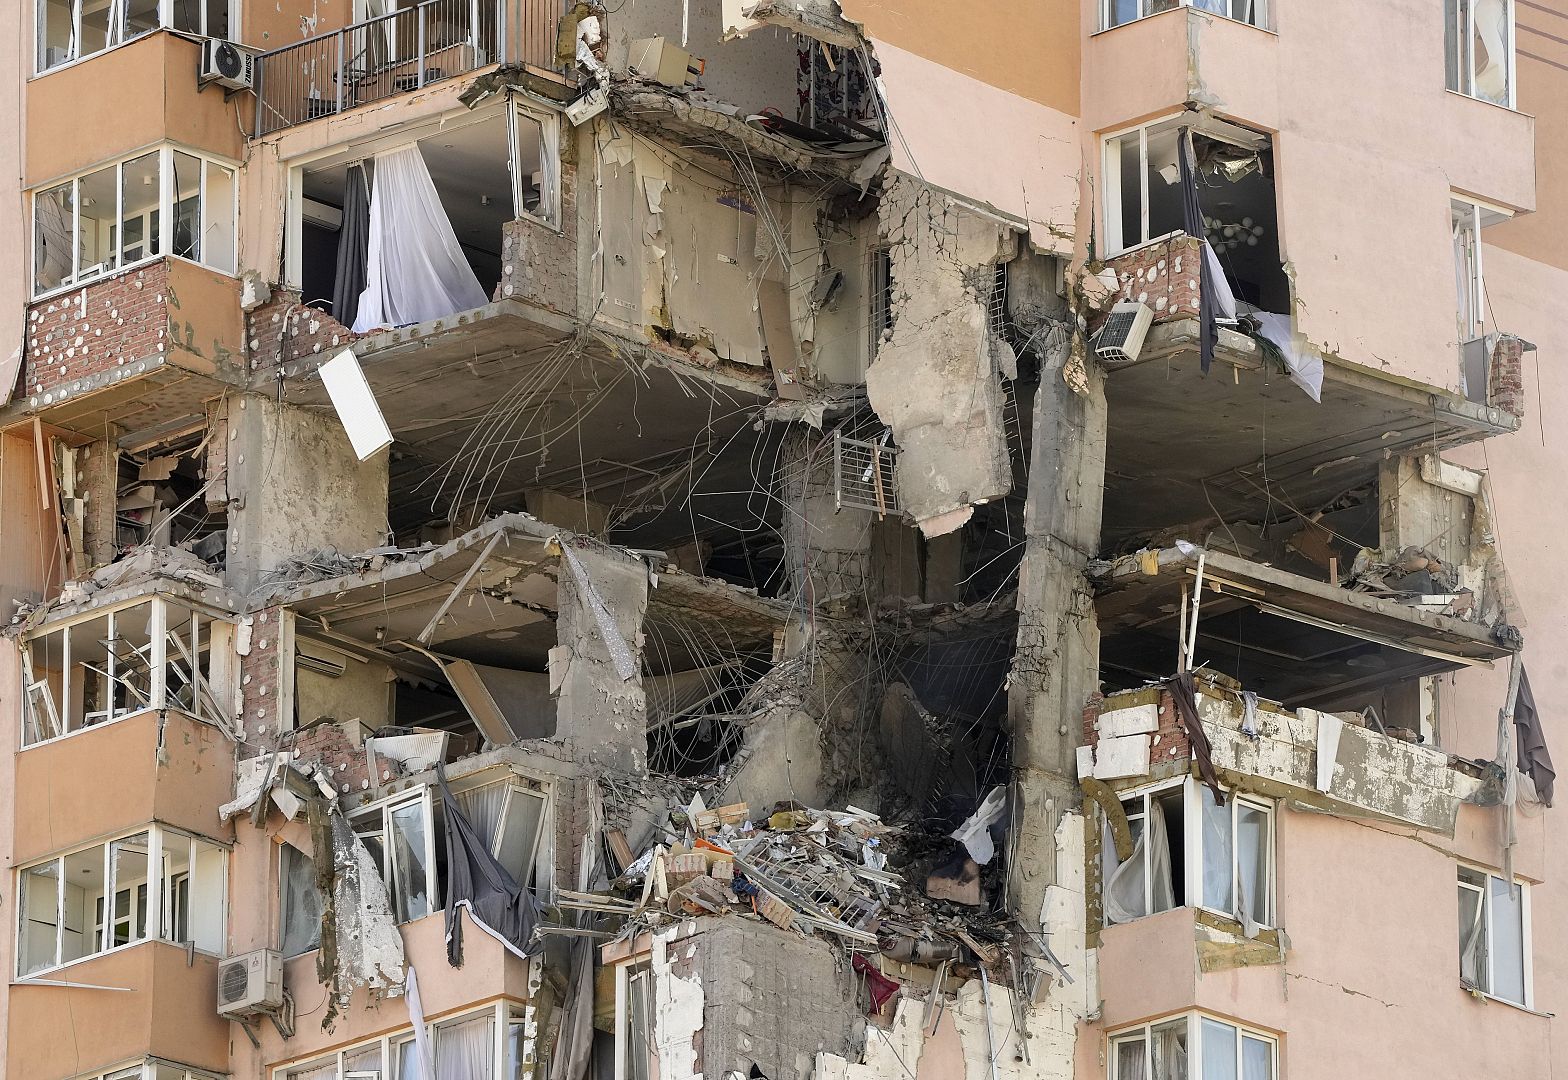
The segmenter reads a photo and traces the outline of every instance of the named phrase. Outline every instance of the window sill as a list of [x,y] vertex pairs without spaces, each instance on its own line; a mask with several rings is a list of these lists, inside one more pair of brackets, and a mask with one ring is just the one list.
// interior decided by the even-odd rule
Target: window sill
[[1480,1001],[1484,1004],[1491,1003],[1499,1004],[1535,1016],[1550,1019],[1555,1018],[1556,1014],[1538,1010],[1532,1007],[1505,999],[1468,985],[1461,981],[1460,986],[1461,990],[1469,996]]
[[[144,938],[58,964],[32,971],[25,975],[18,976],[11,981],[10,986],[25,986],[30,984],[49,985],[48,976],[62,973],[71,968],[109,956],[119,954],[143,946],[157,944],[165,945],[185,951],[186,944],[159,938]],[[194,948],[196,954],[219,960],[225,959],[221,955]]]
[[218,275],[238,280],[239,276],[236,272],[224,269],[179,255],[153,255],[137,260],[91,278],[56,287],[32,297],[28,305],[35,304],[62,297],[81,290],[90,288],[100,283],[112,280],[133,271],[143,269],[162,260],[175,261],[203,269]]
[[1513,105],[1504,105],[1482,97],[1445,87],[1445,93],[1450,96],[1473,102],[1519,116],[1534,119],[1533,114],[1525,113]]
[[1105,255],[1102,261],[1107,262],[1176,240],[1190,235],[1181,229],[1177,229],[1136,244]]
[[[161,710],[153,707],[146,707],[123,713],[111,719],[75,729],[58,736],[23,744],[20,748],[19,753],[47,746],[55,745],[76,737],[99,731]],[[170,706],[161,711],[175,714],[205,725],[221,732],[220,728],[200,716],[187,712],[176,706]]]

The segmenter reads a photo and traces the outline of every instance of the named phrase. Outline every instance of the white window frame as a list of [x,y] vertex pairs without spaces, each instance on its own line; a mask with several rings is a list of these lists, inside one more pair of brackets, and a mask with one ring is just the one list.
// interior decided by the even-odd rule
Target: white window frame
[[[24,720],[19,733],[23,750],[91,731],[134,715],[173,708],[204,722],[215,723],[224,718],[205,715],[203,705],[221,708],[211,687],[211,674],[220,644],[212,629],[217,623],[232,625],[229,619],[206,607],[180,599],[172,600],[155,593],[89,612],[32,631],[22,641],[24,670],[32,680],[24,688]],[[146,652],[149,671],[149,689],[146,702],[116,709],[111,701],[108,717],[98,722],[71,727],[70,704],[73,698],[72,630],[106,617],[109,635],[114,639],[117,618],[121,613],[148,604],[148,642],[136,652]],[[178,650],[170,649],[170,611],[191,613],[190,641],[199,641],[203,623],[208,624],[207,675],[198,663],[191,675],[197,689],[193,695],[194,712],[188,712],[169,696],[168,664],[187,662]],[[58,702],[46,680],[38,676],[41,664],[33,662],[43,641],[57,635],[60,641],[61,667]],[[111,652],[105,660],[104,675],[111,686],[118,677],[117,658]],[[39,739],[28,736],[52,729],[57,733]]]
[[[1450,92],[1510,109],[1517,109],[1518,56],[1516,42],[1516,8],[1514,0],[1504,0],[1506,24],[1506,62],[1507,100],[1500,102],[1478,94],[1475,87],[1475,14],[1476,0],[1445,0],[1443,7],[1445,26],[1445,85]],[[1454,85],[1448,78],[1449,60],[1455,60],[1462,64],[1463,70],[1456,72],[1460,85]],[[1448,33],[1454,34],[1454,44],[1460,51],[1459,57],[1450,56]],[[1450,25],[1450,19],[1457,20]]]
[[1205,1020],[1228,1027],[1234,1031],[1235,1058],[1234,1077],[1244,1076],[1242,1069],[1244,1038],[1266,1043],[1270,1049],[1270,1080],[1279,1080],[1279,1037],[1270,1032],[1201,1010],[1166,1015],[1129,1028],[1108,1033],[1107,1073],[1109,1080],[1131,1080],[1120,1075],[1118,1048],[1123,1044],[1142,1041],[1144,1048],[1143,1077],[1154,1077],[1152,1060],[1153,1048],[1152,1030],[1184,1018],[1187,1025],[1187,1075],[1190,1080],[1203,1080],[1203,1024]]
[[[511,178],[514,217],[536,222],[561,232],[562,201],[560,157],[561,131],[560,116],[517,95],[496,107],[505,111],[508,172]],[[342,146],[293,158],[288,162],[283,270],[284,287],[297,290],[303,286],[302,252],[302,216],[305,174],[319,169],[369,160],[379,155],[416,146],[425,140],[449,133],[455,126],[482,123],[495,118],[497,113],[488,107],[472,111],[460,109],[413,122],[390,135],[358,141],[346,149]],[[553,183],[554,220],[548,220],[522,209],[520,170],[517,163],[518,141],[517,125],[520,114],[541,123],[542,139],[553,143],[554,176]],[[541,168],[548,157],[548,146],[541,145]]]
[[[174,143],[164,143],[154,147],[143,147],[135,152],[38,185],[29,192],[30,222],[28,277],[32,301],[45,299],[165,258],[172,258],[230,276],[237,275],[239,222],[239,162]],[[202,163],[197,196],[203,232],[209,219],[207,176],[214,167],[232,173],[232,193],[228,210],[233,238],[234,259],[226,266],[205,261],[206,243],[201,244],[198,259],[174,254],[175,212],[179,200],[174,189],[173,161],[175,152],[196,158]],[[119,233],[124,219],[124,165],[158,152],[160,192],[155,210],[158,215],[158,252],[123,262],[119,256],[125,245]],[[91,273],[81,265],[80,185],[84,180],[112,167],[115,171],[115,210],[113,222],[116,237],[115,250],[109,264]],[[56,286],[41,288],[37,280],[38,205],[41,196],[69,184],[72,191],[70,217],[72,265],[68,275]]]
[[[1099,28],[1101,32],[1132,24],[1155,15],[1185,7],[1191,7],[1225,19],[1266,30],[1270,29],[1270,0],[1218,0],[1226,4],[1227,10],[1223,12],[1210,9],[1203,0],[1176,0],[1168,6],[1158,11],[1152,10],[1155,0],[1136,0],[1137,14],[1131,18],[1119,23],[1113,21],[1117,0],[1100,0]],[[1250,19],[1244,16],[1249,7],[1253,13]],[[1238,8],[1242,10],[1242,16],[1236,14]]]
[[[1265,928],[1277,926],[1275,904],[1277,867],[1276,807],[1273,801],[1227,789],[1224,809],[1230,814],[1232,911],[1225,911],[1204,903],[1203,816],[1205,805],[1203,785],[1193,777],[1186,776],[1116,792],[1117,799],[1124,804],[1131,799],[1141,799],[1141,810],[1129,813],[1129,820],[1139,813],[1147,814],[1150,799],[1179,787],[1183,793],[1182,805],[1183,817],[1181,838],[1183,859],[1183,906],[1201,909],[1227,919],[1235,919],[1240,883],[1238,846],[1235,841],[1237,805],[1245,805],[1263,812],[1268,823],[1266,852],[1267,862],[1265,912],[1249,914],[1252,921]],[[1149,871],[1150,854],[1146,844],[1144,852],[1145,911],[1152,907],[1152,880]]]
[[369,803],[348,814],[351,827],[357,833],[359,824],[379,814],[382,855],[380,870],[389,892],[401,887],[402,878],[395,863],[395,846],[391,842],[393,813],[412,805],[421,807],[424,826],[425,854],[425,894],[429,911],[408,922],[440,913],[443,907],[441,890],[445,883],[440,881],[435,856],[435,816],[433,810],[433,789],[428,784],[413,792],[405,792]]
[[180,1074],[181,1080],[225,1080],[219,1075],[196,1069],[164,1059],[149,1057],[142,1060],[122,1065],[106,1070],[80,1076],[76,1080],[159,1080],[159,1070],[173,1070]]
[[[276,1066],[270,1071],[271,1080],[289,1080],[290,1074],[305,1069],[334,1065],[335,1071],[330,1080],[357,1080],[369,1076],[378,1076],[384,1080],[407,1080],[396,1076],[395,1066],[401,1046],[413,1040],[413,1027],[404,1027],[375,1038],[363,1039],[323,1053],[318,1053]],[[508,1030],[511,1025],[524,1022],[530,1006],[526,1003],[503,998],[487,1006],[429,1020],[425,1026],[434,1054],[441,1030],[488,1017],[492,1020],[492,1080],[511,1080],[513,1074],[508,1067]],[[382,1064],[379,1075],[347,1071],[347,1058],[379,1046]]]
[[512,800],[520,797],[538,799],[542,805],[533,845],[530,880],[518,882],[524,888],[532,888],[541,901],[548,902],[553,896],[553,832],[554,788],[549,782],[509,769],[499,775],[494,775],[489,770],[450,783],[454,796],[460,796],[494,785],[506,785],[508,789],[506,801],[502,808],[500,825],[490,847],[490,854],[499,861],[503,843],[507,838],[506,828]]
[[[123,0],[119,0],[122,15],[119,28],[110,27],[105,47],[86,53],[80,53],[84,0],[69,0],[72,27],[67,57],[56,64],[48,64],[45,52],[46,0],[33,0],[33,70],[35,77],[51,73],[138,40],[162,29],[174,30],[174,0],[159,0],[158,27],[128,35],[124,20],[126,8]],[[227,0],[229,11],[229,33],[226,40],[238,42],[241,38],[240,22],[243,5],[242,0]],[[211,36],[206,25],[207,9],[204,0],[200,9],[199,30],[175,32]]]
[[[163,936],[163,911],[164,851],[183,842],[192,856],[196,841],[225,852],[219,901],[225,916],[221,921],[226,933],[229,887],[228,845],[200,835],[152,823],[94,843],[84,844],[17,867],[12,874],[16,903],[11,937],[15,945],[15,978],[18,983],[38,979],[60,969],[155,940],[182,946],[191,944]],[[104,889],[102,917],[87,913],[83,922],[91,927],[97,948],[69,960],[63,959],[66,902],[65,861],[71,857],[102,848]],[[148,837],[145,907],[148,913],[142,936],[117,945],[111,945],[115,923],[114,900],[119,884],[114,875],[114,844],[146,833]],[[23,936],[29,913],[23,897],[23,878],[30,871],[53,863],[56,893],[54,913],[55,939],[54,962],[29,972],[23,970],[26,957]],[[129,885],[134,902],[140,881]],[[206,955],[222,957],[225,953],[196,949]],[[133,933],[136,923],[134,908],[131,919]]]
[[1491,888],[1493,883],[1504,884],[1502,876],[1482,867],[1460,862],[1458,869],[1480,876],[1485,884],[1483,888],[1456,876],[1457,888],[1477,894],[1479,902],[1477,909],[1486,957],[1485,986],[1470,988],[1461,980],[1461,985],[1474,990],[1491,999],[1534,1010],[1533,978],[1532,890],[1529,883],[1515,877],[1514,884],[1520,891],[1520,934],[1522,954],[1523,1001],[1516,1001],[1495,991],[1494,950],[1492,946],[1492,911]]
[[[560,232],[564,227],[562,205],[560,115],[552,111],[533,107],[520,95],[512,94],[508,120],[509,171],[513,180],[513,203],[514,217],[534,221]],[[521,125],[526,122],[538,123],[540,132],[540,148],[541,196],[539,213],[524,209],[524,182],[520,165]]]
[[[643,981],[645,985],[645,1001],[651,1011],[655,1006],[652,982],[653,977],[651,959],[644,953],[640,958],[615,966],[615,1027],[613,1071],[614,1080],[647,1080],[649,1068],[633,1071],[631,1056],[631,987],[633,980]],[[652,1035],[652,1016],[650,1011],[648,1034]]]
[[[1184,115],[1176,112],[1145,123],[1107,133],[1101,139],[1102,202],[1105,225],[1106,257],[1114,257],[1183,233],[1184,229],[1178,228],[1157,236],[1149,236],[1148,143],[1150,134],[1162,134],[1171,127],[1179,128]],[[1135,134],[1138,140],[1138,156],[1140,221],[1137,235],[1142,239],[1123,246],[1122,171],[1118,142]]]

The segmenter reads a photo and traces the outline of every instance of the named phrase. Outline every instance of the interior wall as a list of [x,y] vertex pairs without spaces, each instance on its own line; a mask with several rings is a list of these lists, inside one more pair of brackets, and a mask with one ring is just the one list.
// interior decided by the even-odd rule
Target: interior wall
[[[707,62],[701,84],[714,98],[739,107],[744,115],[772,107],[792,120],[796,113],[796,46],[792,36],[780,28],[764,27],[729,42],[722,41],[721,0],[637,0],[610,14],[608,63],[613,70],[625,71],[630,41],[657,36]],[[683,10],[687,15],[683,36]]]

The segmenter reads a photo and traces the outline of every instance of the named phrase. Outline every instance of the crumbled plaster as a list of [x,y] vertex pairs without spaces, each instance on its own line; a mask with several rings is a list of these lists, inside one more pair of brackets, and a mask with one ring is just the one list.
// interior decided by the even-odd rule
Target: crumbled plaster
[[679,938],[684,929],[678,925],[657,931],[652,944],[651,967],[653,978],[655,1008],[652,1037],[657,1054],[660,1080],[702,1080],[699,1042],[703,1026],[705,995],[699,967],[694,962],[697,943],[691,937]]
[[897,174],[888,181],[880,207],[884,238],[890,246],[893,321],[865,378],[872,407],[894,432],[900,451],[897,474],[900,506],[914,517],[928,537],[950,532],[964,525],[973,505],[1004,495],[1013,485],[1006,439],[1000,361],[988,331],[987,301],[996,263],[1008,256],[1009,233],[995,222],[964,211],[932,189]]

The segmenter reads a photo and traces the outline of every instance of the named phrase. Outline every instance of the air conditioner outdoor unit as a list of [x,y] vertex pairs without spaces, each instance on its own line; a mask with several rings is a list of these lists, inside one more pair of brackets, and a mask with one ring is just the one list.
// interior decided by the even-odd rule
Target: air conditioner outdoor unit
[[232,90],[252,89],[254,84],[254,56],[251,52],[225,40],[210,38],[203,42],[199,73],[199,83],[215,82]]
[[285,1000],[284,995],[281,954],[274,950],[258,950],[225,960],[219,965],[217,1010],[220,1015],[235,1018],[271,1012],[282,1008]]
[[1102,363],[1114,367],[1130,365],[1138,360],[1147,334],[1153,322],[1153,312],[1147,305],[1134,301],[1115,304],[1095,339],[1094,348]]

